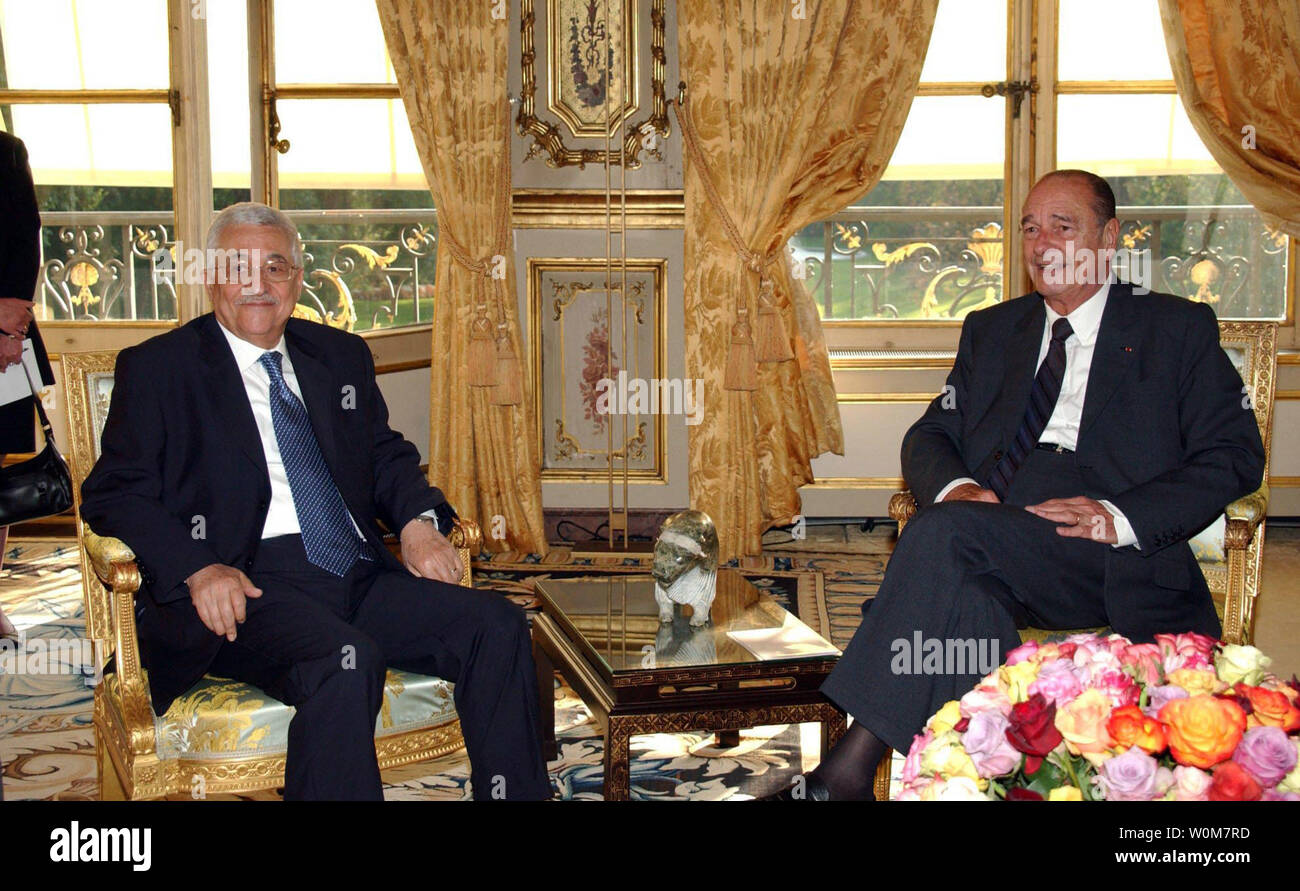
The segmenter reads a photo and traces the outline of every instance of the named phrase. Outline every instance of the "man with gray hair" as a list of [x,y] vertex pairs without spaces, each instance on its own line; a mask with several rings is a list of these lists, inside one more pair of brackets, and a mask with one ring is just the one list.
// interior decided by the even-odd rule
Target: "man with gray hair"
[[[302,247],[294,224],[266,205],[241,202],[218,213],[208,233],[209,275],[210,313],[119,354],[100,458],[82,487],[82,516],[98,533],[119,537],[137,553],[143,582],[135,604],[142,656],[157,713],[207,672],[247,681],[297,709],[287,734],[286,799],[382,799],[373,735],[389,666],[451,680],[471,766],[475,798],[546,799],[552,795],[538,736],[537,686],[523,611],[499,594],[457,586],[463,568],[446,538],[456,514],[420,471],[418,450],[391,427],[366,341],[355,335],[291,316],[302,287]],[[401,563],[384,546],[377,519],[401,536]]]

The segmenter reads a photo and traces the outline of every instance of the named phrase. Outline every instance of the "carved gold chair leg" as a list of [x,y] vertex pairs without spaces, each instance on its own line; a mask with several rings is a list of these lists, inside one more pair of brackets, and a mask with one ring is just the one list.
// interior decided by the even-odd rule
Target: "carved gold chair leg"
[[875,801],[889,801],[893,755],[893,749],[886,748],[885,752],[877,766],[873,789]]

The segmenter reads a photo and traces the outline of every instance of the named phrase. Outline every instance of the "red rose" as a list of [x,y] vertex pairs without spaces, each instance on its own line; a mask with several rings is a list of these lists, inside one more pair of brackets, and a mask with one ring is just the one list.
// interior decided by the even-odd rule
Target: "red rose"
[[1044,757],[1057,747],[1062,741],[1062,736],[1055,726],[1056,707],[1040,693],[1036,693],[1026,701],[1013,706],[1006,735],[1010,744],[1019,751],[1031,756]]
[[1262,792],[1261,786],[1241,765],[1234,761],[1226,761],[1214,769],[1211,784],[1207,794],[1210,801],[1241,801],[1258,800]]
[[1007,790],[1005,801],[1040,801],[1044,800],[1041,794],[1030,789],[1018,787],[1014,787]]

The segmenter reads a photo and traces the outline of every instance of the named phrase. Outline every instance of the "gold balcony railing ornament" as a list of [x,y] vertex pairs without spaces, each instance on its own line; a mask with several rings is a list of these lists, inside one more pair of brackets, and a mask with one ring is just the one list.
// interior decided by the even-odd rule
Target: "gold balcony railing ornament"
[[972,241],[967,244],[968,250],[980,260],[980,272],[987,274],[998,274],[1002,273],[1004,249],[1001,225],[995,222],[972,229]]

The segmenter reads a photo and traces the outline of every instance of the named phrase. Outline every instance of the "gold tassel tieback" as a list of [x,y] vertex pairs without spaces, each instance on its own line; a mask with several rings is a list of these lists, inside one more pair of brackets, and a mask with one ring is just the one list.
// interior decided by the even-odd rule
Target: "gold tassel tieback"
[[501,325],[496,343],[496,384],[492,394],[491,403],[497,405],[519,405],[523,400],[522,370],[508,335],[505,325]]
[[497,350],[492,337],[492,324],[486,313],[486,307],[480,306],[472,322],[468,352],[468,382],[470,387],[494,387],[497,383]]
[[758,305],[757,362],[780,362],[793,359],[794,355],[790,345],[790,340],[781,315],[776,305],[772,280],[765,273],[760,280],[760,291]]
[[757,368],[754,343],[748,318],[748,310],[741,309],[731,329],[731,337],[724,378],[724,388],[733,391],[752,391],[757,389]]

